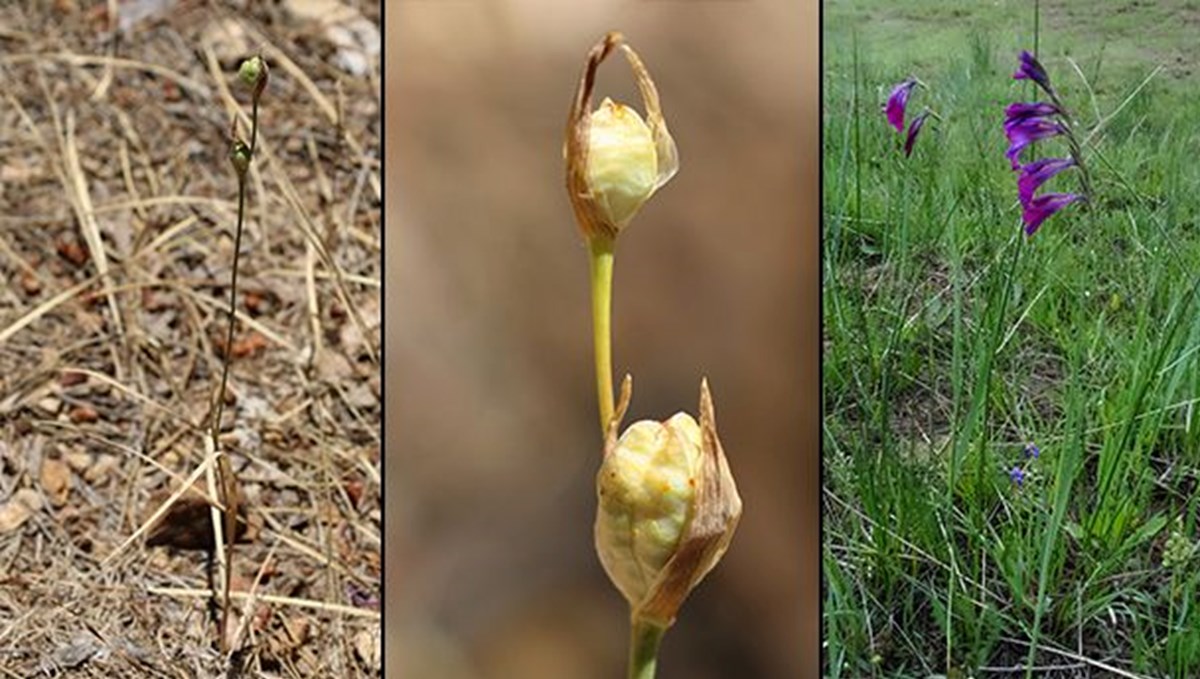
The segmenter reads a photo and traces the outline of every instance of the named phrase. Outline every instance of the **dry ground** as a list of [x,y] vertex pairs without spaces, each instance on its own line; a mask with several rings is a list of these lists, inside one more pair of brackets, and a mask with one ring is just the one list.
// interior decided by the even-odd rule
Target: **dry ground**
[[[314,1],[237,3],[62,0],[6,3],[0,9],[0,342],[0,676],[211,677],[226,672],[210,617],[204,554],[147,546],[138,531],[164,496],[204,463],[209,406],[221,373],[238,185],[226,156],[231,119],[249,108],[249,92],[234,77],[238,60],[261,49],[273,70],[262,104],[259,152],[250,172],[231,376],[221,444],[230,452],[257,536],[234,553],[235,608],[231,626],[247,676],[377,676],[380,672],[380,187],[379,58],[367,57],[365,72],[352,73],[322,25],[304,16]],[[346,0],[345,33],[356,41],[369,33],[356,18],[378,27],[378,6]]]

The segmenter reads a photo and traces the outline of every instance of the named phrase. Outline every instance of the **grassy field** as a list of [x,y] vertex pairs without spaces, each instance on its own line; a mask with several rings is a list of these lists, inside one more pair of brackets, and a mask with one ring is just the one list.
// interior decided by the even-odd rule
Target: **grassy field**
[[[871,2],[826,2],[824,20],[824,655],[829,677],[1028,676],[1200,677],[1200,572],[1196,546],[1200,504],[1200,307],[1195,294],[1200,281],[1200,109],[1191,36],[1200,20],[1200,2],[1086,2],[1019,2]],[[1005,157],[1004,106],[1040,96],[1031,83],[1012,79],[1021,49],[1036,50],[1080,130],[1093,187],[1088,203],[1068,206],[1029,238],[1023,234],[1014,173]],[[912,74],[922,79],[909,104],[909,119],[927,106],[935,112],[908,159],[880,110],[892,87]],[[1061,141],[1039,142],[1024,160],[1067,153]],[[1050,191],[1080,191],[1077,171],[1051,180]],[[1015,466],[1026,475],[1020,485],[1010,475]]]

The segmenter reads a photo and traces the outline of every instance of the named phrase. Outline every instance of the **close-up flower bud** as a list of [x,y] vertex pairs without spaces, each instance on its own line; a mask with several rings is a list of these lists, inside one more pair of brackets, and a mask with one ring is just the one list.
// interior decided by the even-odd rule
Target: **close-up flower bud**
[[606,216],[618,230],[624,227],[658,186],[657,157],[652,132],[635,109],[605,98],[601,105],[592,115],[588,148],[587,178],[592,197],[598,204],[599,214]]
[[251,152],[250,148],[245,142],[240,139],[235,139],[231,145],[229,156],[234,168],[239,177],[244,177],[248,170],[251,159]]
[[711,396],[706,381],[701,385],[700,422],[682,411],[664,422],[645,420],[630,425],[618,439],[616,432],[631,391],[627,377],[617,415],[611,425],[602,465],[597,477],[598,510],[595,528],[596,549],[607,574],[629,603],[634,617],[664,628],[670,625],[688,594],[718,562],[731,540],[741,514],[742,504],[717,435]]
[[[614,239],[650,197],[673,177],[679,166],[677,150],[665,123],[654,82],[634,50],[623,43],[620,33],[611,32],[591,50],[573,102],[567,128],[564,152],[567,168],[567,189],[581,229],[588,240],[598,237]],[[606,98],[594,112],[591,105],[596,73],[601,62],[617,47],[623,51],[634,73],[646,110],[645,120],[634,108]]]
[[257,55],[242,62],[239,68],[239,77],[245,84],[253,89],[253,95],[256,100],[259,97],[267,84],[269,77],[269,70],[265,60],[260,56]]

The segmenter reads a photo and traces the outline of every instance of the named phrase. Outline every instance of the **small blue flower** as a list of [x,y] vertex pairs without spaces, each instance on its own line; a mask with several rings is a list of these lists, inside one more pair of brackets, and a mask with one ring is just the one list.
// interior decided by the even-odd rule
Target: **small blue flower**
[[1014,466],[1009,473],[1010,478],[1018,487],[1022,486],[1026,475],[1024,470],[1018,466]]
[[1040,457],[1040,450],[1038,446],[1031,442],[1025,445],[1024,454],[1026,458],[1036,459]]

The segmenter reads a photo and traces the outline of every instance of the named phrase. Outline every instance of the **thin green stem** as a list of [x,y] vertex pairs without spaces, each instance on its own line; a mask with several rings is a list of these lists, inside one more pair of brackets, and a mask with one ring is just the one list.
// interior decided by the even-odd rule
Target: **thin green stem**
[[611,325],[612,280],[615,242],[611,239],[599,237],[589,240],[592,307],[596,376],[601,434],[605,436],[614,413],[614,397],[612,372]]
[[[219,441],[229,372],[233,357],[233,339],[236,322],[236,300],[240,255],[245,213],[246,179],[245,165],[238,172],[238,194],[237,215],[228,312],[228,324],[224,346],[220,387],[216,393],[211,431],[212,444],[217,456],[220,490],[224,507],[224,539],[227,549],[224,567],[224,605],[219,627],[219,643],[222,650],[227,651],[227,636],[232,568],[232,547],[236,539],[238,492],[229,459],[221,453]],[[251,132],[252,138],[249,157],[253,158],[253,146],[256,141],[258,100],[255,96],[253,103],[252,128]]]
[[660,627],[650,622],[634,619],[631,626],[630,652],[627,679],[653,679],[655,675],[658,652],[666,628]]
[[215,450],[219,448],[218,442],[225,399],[224,397],[230,366],[232,362],[232,345],[235,325],[236,297],[239,259],[243,229],[245,194],[245,177],[239,177],[239,187],[236,231],[231,279],[230,298],[228,313],[228,324],[223,354],[224,356],[221,383],[216,397],[215,412],[211,433]]
[[251,131],[250,154],[251,158],[253,158],[256,149],[257,131],[257,123],[258,105],[259,101],[257,96],[255,96],[252,101],[252,122]]

